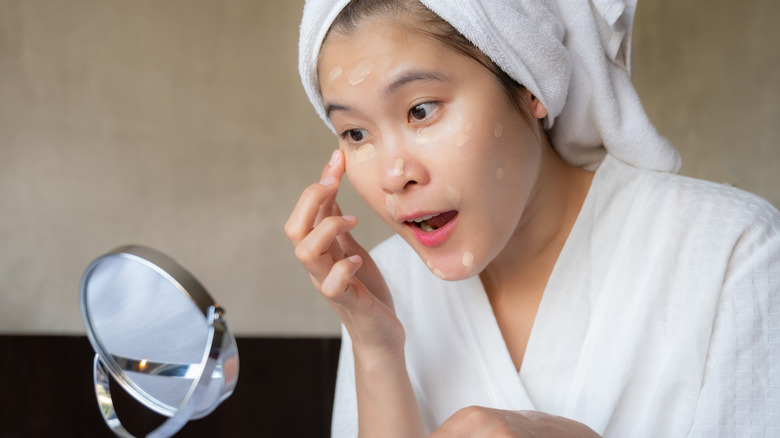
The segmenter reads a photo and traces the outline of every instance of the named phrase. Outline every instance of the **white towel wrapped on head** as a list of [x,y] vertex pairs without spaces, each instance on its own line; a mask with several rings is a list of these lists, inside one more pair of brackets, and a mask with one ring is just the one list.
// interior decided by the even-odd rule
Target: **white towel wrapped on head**
[[[454,27],[515,80],[526,87],[544,104],[549,113],[544,125],[551,130],[554,148],[570,163],[591,169],[597,167],[607,152],[636,167],[666,171],[678,171],[680,164],[679,154],[655,129],[647,117],[631,82],[631,33],[637,0],[419,0],[427,7]],[[317,64],[320,48],[330,26],[349,0],[307,0],[304,9],[299,45],[299,69],[304,87],[316,110],[328,126],[332,128],[326,116],[318,86]]]

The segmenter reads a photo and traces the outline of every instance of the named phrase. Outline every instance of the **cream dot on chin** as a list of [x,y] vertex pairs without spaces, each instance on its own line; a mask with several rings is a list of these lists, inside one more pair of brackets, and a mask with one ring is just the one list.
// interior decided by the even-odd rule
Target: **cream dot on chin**
[[462,260],[461,260],[464,267],[471,269],[474,265],[474,256],[472,252],[467,251],[463,253]]
[[444,280],[446,279],[446,275],[440,270],[438,269],[434,269],[434,275],[435,275],[441,279]]

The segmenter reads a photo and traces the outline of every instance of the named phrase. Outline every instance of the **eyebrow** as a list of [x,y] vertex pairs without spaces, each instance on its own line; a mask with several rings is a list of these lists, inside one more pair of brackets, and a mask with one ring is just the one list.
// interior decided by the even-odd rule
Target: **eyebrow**
[[[394,93],[400,88],[411,82],[420,81],[445,81],[449,80],[449,77],[443,74],[432,71],[415,70],[406,72],[397,78],[386,87],[385,95],[389,95]],[[330,114],[334,111],[345,111],[349,112],[353,109],[348,106],[336,103],[328,103],[325,108],[326,116],[330,119]]]

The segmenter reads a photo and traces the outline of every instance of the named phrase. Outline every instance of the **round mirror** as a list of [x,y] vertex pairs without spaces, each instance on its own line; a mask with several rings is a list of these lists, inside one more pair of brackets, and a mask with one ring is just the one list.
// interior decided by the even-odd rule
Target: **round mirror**
[[238,376],[238,354],[235,339],[224,318],[224,310],[218,306],[198,281],[174,260],[153,249],[135,245],[118,248],[92,262],[83,274],[80,290],[80,304],[87,335],[96,353],[94,363],[95,387],[99,406],[108,426],[119,436],[132,436],[122,426],[114,410],[109,388],[109,375],[135,399],[150,409],[169,418],[148,436],[171,436],[191,419],[201,418],[212,411],[233,392]]

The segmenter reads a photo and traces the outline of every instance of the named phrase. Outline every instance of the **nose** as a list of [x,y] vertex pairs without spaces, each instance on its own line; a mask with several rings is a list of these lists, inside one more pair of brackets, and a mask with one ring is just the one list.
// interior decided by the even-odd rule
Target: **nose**
[[407,147],[407,143],[404,138],[397,138],[395,139],[386,139],[385,153],[382,157],[382,182],[384,190],[390,193],[401,193],[409,190],[416,186],[427,183],[428,179],[427,170],[419,156],[416,154],[414,150]]

